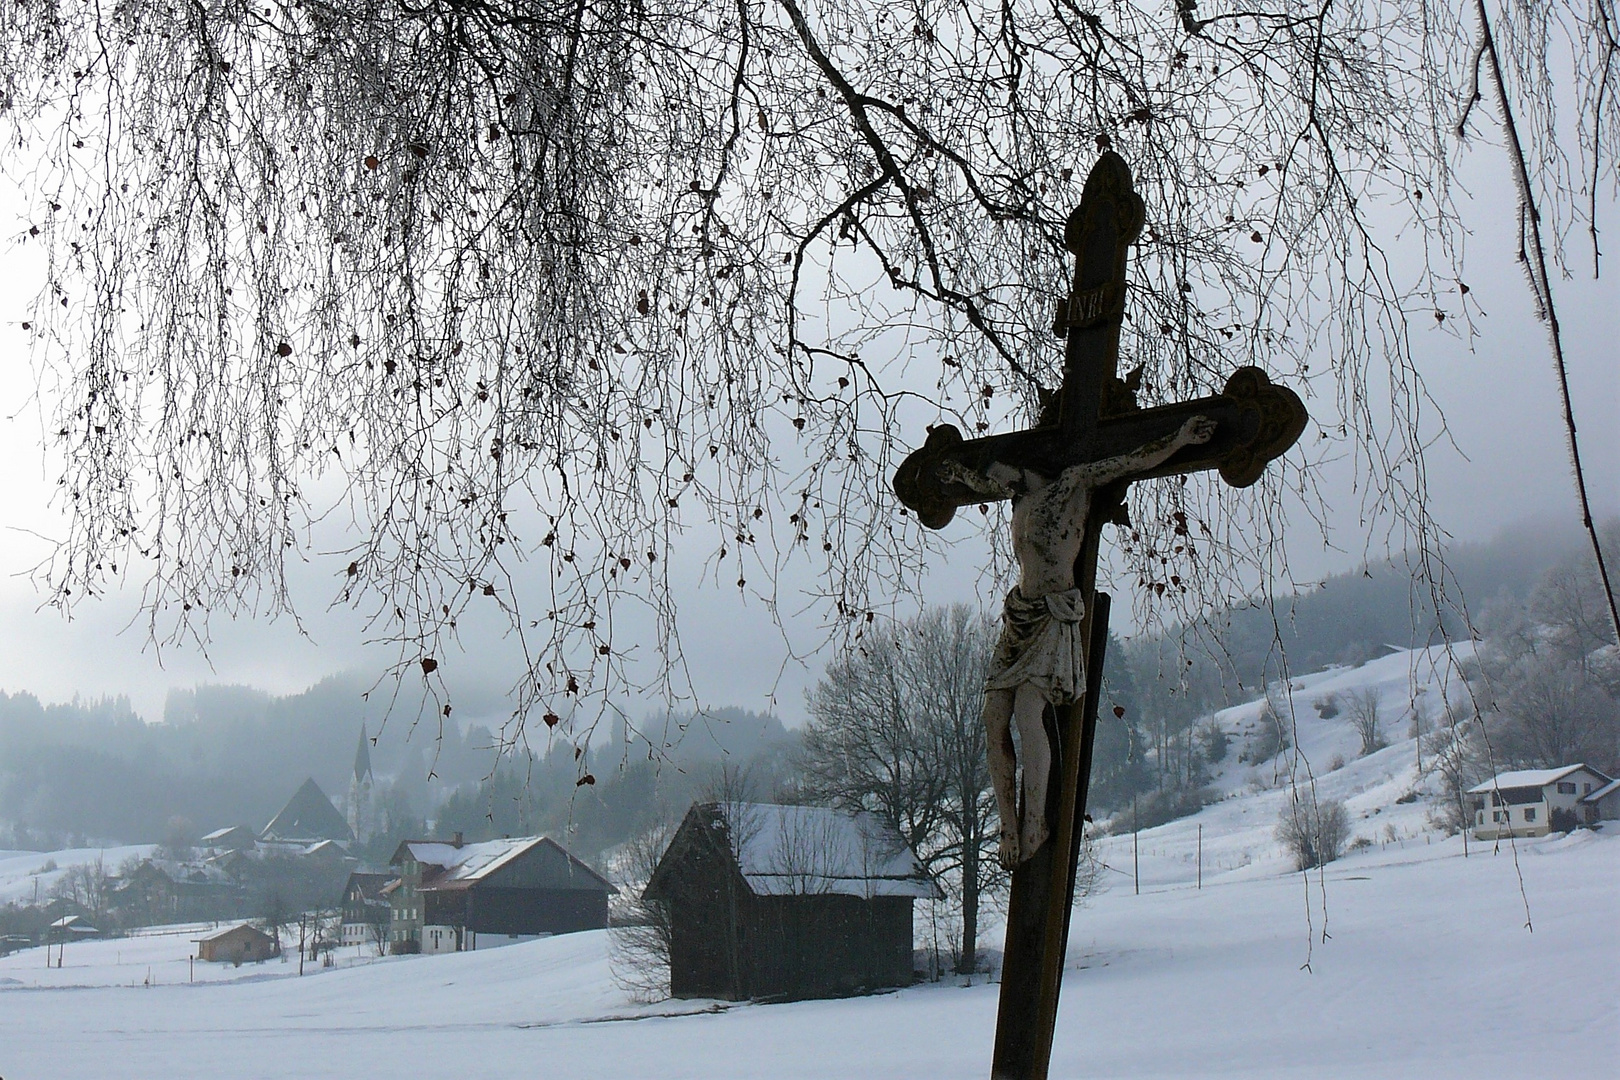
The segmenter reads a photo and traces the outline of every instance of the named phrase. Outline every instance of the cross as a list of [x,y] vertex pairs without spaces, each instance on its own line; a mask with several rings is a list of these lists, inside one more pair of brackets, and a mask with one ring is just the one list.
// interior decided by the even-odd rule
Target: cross
[[[965,441],[954,425],[938,425],[896,471],[895,492],[928,528],[943,529],[959,507],[1006,497],[1014,498],[1013,539],[1023,578],[1008,602],[1008,618],[985,693],[993,775],[1006,774],[997,794],[1003,821],[1002,859],[1013,871],[992,1077],[996,1080],[1041,1080],[1047,1075],[1085,810],[1110,598],[1094,588],[1101,525],[1120,518],[1126,488],[1134,481],[1214,468],[1233,486],[1248,486],[1300,436],[1308,417],[1300,398],[1253,367],[1238,368],[1218,395],[1143,410],[1135,400],[1137,373],[1122,381],[1117,373],[1119,335],[1124,315],[1127,253],[1146,217],[1126,163],[1105,151],[1087,179],[1081,202],[1065,224],[1065,245],[1077,258],[1072,290],[1058,310],[1055,331],[1067,340],[1063,384],[1056,394],[1043,393],[1042,415],[1034,428]],[[1034,719],[1035,728],[1023,728],[1023,806],[1013,804],[1010,723]]]

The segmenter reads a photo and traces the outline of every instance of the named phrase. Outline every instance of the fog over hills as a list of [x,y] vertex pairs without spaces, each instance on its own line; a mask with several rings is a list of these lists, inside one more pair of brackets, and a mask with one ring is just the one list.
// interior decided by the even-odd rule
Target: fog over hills
[[[607,843],[699,785],[706,768],[722,760],[738,766],[782,756],[794,736],[774,715],[719,708],[703,716],[657,715],[600,725],[581,758],[561,739],[554,754],[544,738],[519,752],[498,757],[496,735],[483,723],[411,726],[407,719],[386,717],[386,702],[356,673],[324,678],[303,692],[279,696],[246,686],[202,685],[171,692],[160,722],[147,723],[124,698],[46,704],[19,686],[0,693],[0,832],[1,846],[47,848],[82,842],[157,842],[176,830],[196,833],[235,823],[261,828],[307,776],[337,802],[347,793],[362,725],[373,739],[371,762],[401,822],[442,818],[471,833],[536,828],[575,830],[586,847]],[[1413,591],[1411,570],[1398,559],[1329,579],[1271,610],[1261,606],[1217,614],[1182,641],[1133,641],[1112,648],[1105,677],[1110,696],[1140,717],[1171,711],[1203,712],[1254,696],[1254,689],[1278,675],[1283,656],[1293,674],[1366,661],[1387,651],[1467,636],[1460,609],[1436,610],[1429,595]],[[1505,532],[1488,543],[1456,545],[1446,561],[1473,618],[1491,605],[1519,603],[1551,565],[1581,549],[1577,532],[1523,528]],[[1127,797],[1127,760],[1134,752],[1105,724],[1099,736],[1097,797]],[[1197,660],[1185,677],[1166,675],[1179,645]],[[1204,631],[1215,631],[1223,652],[1201,652]],[[581,790],[577,781],[588,772],[594,783]]]

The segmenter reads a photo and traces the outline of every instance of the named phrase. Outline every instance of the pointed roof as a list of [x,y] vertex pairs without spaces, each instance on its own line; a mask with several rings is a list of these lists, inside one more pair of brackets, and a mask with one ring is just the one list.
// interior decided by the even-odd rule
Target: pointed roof
[[747,803],[694,804],[646,886],[655,895],[663,890],[672,866],[701,833],[708,833],[756,896],[814,895],[843,895],[866,899],[877,897],[941,898],[942,891],[897,831],[872,814],[821,807]]
[[327,839],[345,841],[353,840],[353,836],[346,822],[314,780],[310,778],[306,780],[284,807],[264,829],[260,839],[267,841],[298,841],[308,843]]
[[1583,769],[1607,781],[1612,779],[1596,769],[1581,763],[1556,768],[1520,770],[1502,773],[1469,789],[1467,794],[1484,794],[1496,790],[1514,788],[1543,787],[1562,779],[1570,774]]
[[408,857],[424,865],[421,887],[425,891],[465,889],[503,875],[499,887],[535,887],[565,890],[603,891],[613,896],[618,891],[609,881],[547,836],[531,836],[470,843],[431,841],[403,841],[389,863],[397,866]]
[[354,763],[354,778],[357,784],[374,779],[369,752],[369,745],[366,727],[363,721]]

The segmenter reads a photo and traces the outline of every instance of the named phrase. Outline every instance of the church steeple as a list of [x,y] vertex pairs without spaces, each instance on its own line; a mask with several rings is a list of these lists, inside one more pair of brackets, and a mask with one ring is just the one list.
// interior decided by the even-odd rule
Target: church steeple
[[374,778],[371,774],[371,740],[366,739],[366,724],[361,720],[360,729],[360,747],[355,752],[355,784],[369,784]]
[[363,722],[356,753],[348,801],[348,825],[358,841],[369,837],[375,824],[372,803],[374,780],[369,751],[370,741]]
[[354,780],[357,785],[370,783],[374,781],[369,752],[369,742],[365,725],[363,722],[354,763]]

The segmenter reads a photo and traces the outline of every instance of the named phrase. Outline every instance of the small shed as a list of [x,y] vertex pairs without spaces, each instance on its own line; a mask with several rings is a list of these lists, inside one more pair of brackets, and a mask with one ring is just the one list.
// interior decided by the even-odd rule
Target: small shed
[[645,900],[663,908],[670,925],[670,992],[675,997],[796,998],[838,996],[909,984],[912,980],[913,903],[943,894],[898,833],[871,814],[816,807],[747,803],[705,803],[692,806],[647,884]]
[[102,932],[87,919],[80,915],[68,915],[51,922],[47,930],[47,941],[54,943],[83,940],[100,937]]
[[204,939],[197,939],[199,959],[206,961],[235,963],[256,962],[270,959],[280,954],[279,945],[275,938],[247,924],[243,924]]

